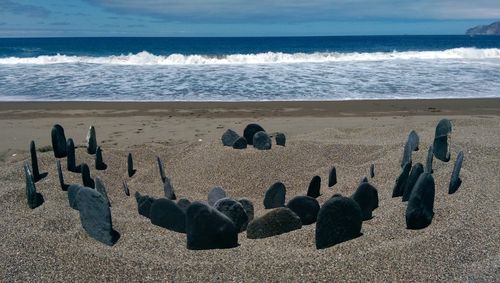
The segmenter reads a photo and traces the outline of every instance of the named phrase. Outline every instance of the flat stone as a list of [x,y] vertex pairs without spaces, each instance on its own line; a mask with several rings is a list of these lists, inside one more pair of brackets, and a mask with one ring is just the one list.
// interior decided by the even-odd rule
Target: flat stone
[[320,209],[320,206],[318,202],[315,198],[308,196],[297,196],[288,201],[287,207],[295,213],[301,219],[302,225],[308,225],[316,222],[317,216]]
[[271,139],[267,133],[263,131],[258,131],[260,132],[255,133],[253,137],[253,145],[256,149],[263,150],[267,150],[271,149],[272,145],[272,143]]
[[406,213],[406,223],[408,229],[422,229],[430,225],[434,214],[433,210],[435,193],[435,184],[433,176],[428,173],[422,173],[419,177],[411,193],[408,203]]
[[278,235],[302,228],[302,223],[300,218],[291,210],[289,208],[281,207],[282,208],[277,208],[270,211],[258,218],[257,218],[250,222],[247,228],[247,238],[252,239],[257,239],[270,237]]
[[253,145],[253,138],[255,134],[256,133],[260,131],[265,131],[260,125],[253,123],[251,124],[249,124],[245,127],[243,136],[247,141],[249,145]]
[[268,209],[280,207],[284,207],[285,203],[286,188],[284,184],[280,182],[276,182],[266,191],[263,203],[266,210],[267,209]]
[[181,233],[186,233],[186,228],[185,226],[186,222],[185,218],[186,218],[184,210],[178,207],[176,203],[169,199],[162,198],[156,200],[151,204],[150,211],[150,215],[151,223],[169,230]]
[[222,213],[232,220],[236,227],[239,232],[245,231],[247,227],[249,220],[244,208],[241,203],[233,199],[229,198],[221,198],[214,204],[214,208]]

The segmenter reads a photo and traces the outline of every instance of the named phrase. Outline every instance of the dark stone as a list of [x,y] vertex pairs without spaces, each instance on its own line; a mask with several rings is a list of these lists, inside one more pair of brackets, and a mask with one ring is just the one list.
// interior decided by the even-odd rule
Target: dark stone
[[173,186],[172,186],[170,178],[166,177],[163,188],[164,188],[164,192],[165,198],[172,200],[176,200],[176,196],[175,193]]
[[260,125],[256,124],[249,124],[245,127],[243,136],[247,141],[249,145],[253,145],[253,138],[255,134],[256,133],[260,131],[265,131]]
[[363,176],[360,180],[360,184],[364,183],[368,183],[369,181],[367,177],[365,176]]
[[328,187],[330,187],[334,186],[337,182],[337,177],[335,165],[334,167],[333,165],[329,172]]
[[411,163],[406,163],[402,169],[401,168],[400,174],[396,180],[395,185],[393,189],[392,197],[399,197],[403,195],[409,175],[411,167]]
[[215,186],[217,187],[212,188],[208,194],[208,203],[210,206],[214,206],[214,205],[218,200],[226,197],[226,194],[223,188],[221,187]]
[[238,231],[232,221],[226,216],[220,212],[206,204],[201,202],[193,202],[188,208],[186,214],[186,222],[187,248],[193,250],[220,249],[238,247]]
[[68,199],[70,207],[76,210],[78,210],[77,197],[78,191],[84,187],[82,186],[77,184],[73,184],[68,187]]
[[81,165],[76,166],[75,147],[73,140],[70,137],[67,141],[67,151],[66,149],[67,155],[67,170],[74,173],[80,173],[81,171]]
[[87,153],[90,154],[96,154],[97,148],[97,144],[95,128],[92,126],[90,126],[86,139],[87,145]]
[[371,164],[370,167],[370,177],[373,178],[375,177],[375,168],[374,164]]
[[81,166],[81,172],[83,184],[85,187],[94,188],[95,188],[95,183],[90,174],[90,170],[87,164],[86,163],[82,163]]
[[31,141],[30,145],[30,149],[31,159],[32,169],[33,179],[35,183],[44,178],[49,174],[47,172],[41,173],[39,172],[38,161],[36,151],[36,147],[34,141]]
[[98,191],[107,201],[109,206],[111,206],[110,200],[109,200],[105,186],[101,178],[97,176],[95,180],[95,187],[96,191]]
[[317,216],[320,209],[320,206],[318,202],[315,198],[307,196],[297,196],[288,201],[287,207],[295,213],[300,218],[302,225],[308,225],[316,222]]
[[246,230],[249,220],[248,216],[242,204],[235,200],[230,198],[219,199],[214,205],[214,208],[222,213],[232,220],[236,227],[236,228],[240,233]]
[[96,150],[95,166],[96,170],[106,170],[108,165],[103,162],[102,151],[102,150],[100,146],[98,146]]
[[462,181],[460,177],[460,172],[462,165],[464,156],[462,151],[460,151],[455,162],[454,167],[449,185],[449,189],[448,193],[451,194],[455,193],[461,185]]
[[182,198],[177,201],[177,205],[184,211],[186,211],[189,206],[191,203],[188,199]]
[[129,153],[127,158],[127,162],[128,176],[131,177],[136,173],[136,169],[134,169],[134,167],[132,155],[133,154]]
[[362,212],[360,207],[357,202],[350,198],[341,196],[335,196],[324,203],[319,212],[316,224],[315,240],[317,249],[327,248],[335,245],[361,236],[362,218]]
[[286,188],[284,184],[280,182],[276,182],[266,191],[263,203],[265,208],[265,209],[269,209],[273,208],[282,207],[286,204],[285,203]]
[[112,228],[112,218],[110,208],[106,199],[97,191],[89,188],[84,187],[78,191],[77,196],[78,209],[80,213],[80,219],[83,227],[89,236],[107,245],[111,246],[115,244],[120,237],[119,233]]
[[285,146],[286,142],[286,137],[284,133],[276,133],[275,137],[276,143],[277,145],[281,146]]
[[433,211],[435,192],[435,184],[434,179],[430,173],[422,173],[419,177],[411,193],[408,203],[406,213],[406,223],[408,229],[421,229],[426,227],[431,224],[434,213]]
[[271,139],[267,133],[263,131],[258,131],[260,132],[255,133],[253,137],[253,146],[258,149],[261,150],[267,150],[271,149],[272,145],[272,143]]
[[141,195],[139,192],[135,192],[135,197],[138,209],[138,213],[143,216],[147,218],[151,218],[150,217],[151,206],[156,199],[147,195]]
[[407,142],[408,142],[412,151],[418,151],[419,149],[419,137],[415,130],[411,130],[413,131],[410,131]]
[[224,146],[228,146],[232,147],[236,140],[237,140],[240,138],[239,134],[232,130],[233,129],[229,129],[225,131],[221,138],[222,142]]
[[54,125],[51,131],[51,138],[54,155],[57,158],[61,158],[66,157],[67,153],[66,148],[66,138],[64,133],[64,129],[59,124],[55,124],[57,125]]
[[402,199],[403,202],[408,201],[409,198],[411,194],[411,192],[419,176],[424,172],[423,165],[420,163],[416,163],[412,168],[405,186]]
[[433,151],[433,147],[431,145],[428,150],[427,158],[426,160],[426,164],[424,172],[433,174],[432,164],[433,166],[433,155],[434,155]]
[[160,174],[161,179],[164,184],[165,182],[167,177],[166,177],[164,169],[164,165],[162,161],[158,155],[157,157],[157,161]]
[[409,142],[410,141],[407,141],[404,147],[403,157],[402,158],[401,167],[408,163],[412,163],[412,151],[411,146]]
[[233,143],[232,147],[235,149],[243,149],[247,148],[247,141],[244,137],[240,137]]
[[186,220],[185,211],[180,208],[176,203],[169,199],[162,198],[156,200],[151,204],[150,211],[150,215],[151,223],[169,230],[181,233],[186,233]]
[[130,196],[130,192],[127,184],[126,181],[123,181],[123,187],[124,193],[128,196]]
[[63,191],[67,191],[69,186],[70,185],[65,184],[64,182],[64,178],[61,166],[61,163],[59,159],[56,162],[56,164],[60,186]]
[[360,208],[362,213],[362,220],[368,220],[372,218],[372,213],[378,206],[379,199],[378,198],[378,192],[376,188],[372,185],[367,182],[362,182],[358,187],[354,194],[350,197],[355,201],[356,201]]
[[257,239],[270,237],[278,235],[302,228],[302,223],[300,217],[296,215],[293,211],[288,208],[281,207],[272,210],[268,212],[264,215],[250,222],[247,228],[247,238],[252,239]]
[[237,200],[243,207],[246,213],[248,218],[248,222],[252,221],[254,218],[254,208],[253,204],[249,199],[245,198],[241,198]]
[[321,196],[320,190],[321,188],[321,178],[318,176],[314,176],[310,182],[307,193],[307,196],[315,198]]
[[25,177],[26,187],[26,195],[28,207],[32,209],[36,208],[44,203],[44,199],[42,195],[36,191],[36,188],[32,173],[27,163],[25,163],[24,166]]
[[452,131],[452,127],[451,122],[447,119],[443,119],[439,121],[438,126],[436,126],[434,142],[433,143],[433,152],[435,157],[440,160],[444,162],[448,162],[450,160],[450,156],[448,140],[449,136]]

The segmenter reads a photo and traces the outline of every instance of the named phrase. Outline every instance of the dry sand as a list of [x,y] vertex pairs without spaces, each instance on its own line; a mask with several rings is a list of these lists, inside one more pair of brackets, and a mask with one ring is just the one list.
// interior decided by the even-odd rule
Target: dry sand
[[[274,103],[148,103],[0,103],[0,156],[0,255],[0,281],[209,281],[271,282],[282,281],[462,281],[489,282],[500,281],[500,206],[500,99],[481,100],[352,102]],[[162,157],[178,197],[204,201],[210,188],[220,184],[231,197],[247,197],[254,202],[257,217],[264,213],[262,201],[265,190],[278,179],[287,185],[287,199],[305,193],[310,179],[315,175],[322,176],[322,203],[335,193],[352,194],[362,176],[369,174],[370,163],[375,163],[375,178],[370,180],[379,190],[380,205],[372,219],[363,223],[363,236],[324,250],[316,250],[314,240],[315,224],[306,226],[299,230],[267,239],[249,240],[244,232],[239,235],[239,247],[226,250],[192,251],[186,249],[185,236],[153,225],[138,213],[134,197],[126,197],[121,186],[123,179],[128,182],[132,196],[135,191],[159,197],[163,193],[155,155]],[[77,144],[83,144],[89,124],[95,126],[108,171],[92,171],[93,176],[102,176],[112,203],[113,225],[122,236],[115,246],[108,247],[88,237],[81,227],[78,212],[69,208],[66,193],[59,189],[55,161],[52,151],[38,153],[41,171],[50,173],[48,177],[37,183],[37,189],[44,195],[45,203],[32,211],[26,205],[22,164],[29,159],[29,141],[34,139],[39,149],[50,145],[50,129],[54,123],[60,123]],[[421,144],[413,159],[423,163],[437,123],[443,117],[449,118],[453,125],[450,162],[434,161],[436,188],[435,215],[432,224],[426,229],[415,231],[405,229],[405,203],[391,197],[392,187],[400,169],[400,161],[408,132],[413,129],[419,133]],[[221,146],[220,136],[228,127],[241,132],[248,122],[257,122],[270,132],[281,131],[287,134],[287,147],[274,146],[271,151],[235,150]],[[447,191],[454,160],[459,150],[464,150],[465,159],[461,173],[463,182],[457,193],[448,196]],[[326,187],[328,169],[336,165],[339,182],[331,190]],[[133,153],[137,174],[130,179],[126,174],[127,152]],[[82,148],[77,148],[77,161],[92,164],[94,159]],[[81,182],[78,174],[65,171],[66,183]]]

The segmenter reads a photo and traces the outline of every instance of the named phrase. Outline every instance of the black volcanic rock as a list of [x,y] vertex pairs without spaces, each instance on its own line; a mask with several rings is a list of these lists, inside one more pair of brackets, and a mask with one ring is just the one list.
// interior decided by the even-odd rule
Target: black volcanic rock
[[285,204],[286,188],[284,184],[280,182],[276,182],[266,191],[263,203],[266,210],[267,209],[275,208],[279,207],[283,207]]
[[464,156],[462,151],[460,151],[455,162],[453,171],[451,176],[451,180],[450,180],[448,193],[451,194],[455,193],[461,185],[462,181],[460,177],[460,172],[462,165]]
[[235,149],[243,149],[247,148],[247,141],[244,137],[240,137],[233,143],[232,147]]
[[401,163],[401,167],[408,163],[412,163],[412,153],[411,144],[407,141],[404,147],[403,155]]
[[236,227],[239,232],[245,231],[247,227],[249,220],[245,210],[241,203],[233,199],[229,198],[221,198],[214,204],[214,208],[222,213],[232,220]]
[[58,159],[56,162],[56,164],[60,186],[63,191],[67,191],[69,187],[69,185],[65,184],[60,160]]
[[291,210],[301,219],[302,225],[308,225],[316,222],[317,216],[320,209],[320,206],[318,202],[315,198],[307,196],[296,196],[290,200],[287,204],[287,208]]
[[73,141],[70,137],[67,141],[66,149],[67,159],[67,170],[74,173],[80,173],[81,171],[81,165],[76,166],[76,159],[75,146]]
[[452,127],[451,122],[447,119],[443,119],[439,121],[436,127],[434,140],[433,144],[433,148],[434,156],[438,159],[444,162],[448,162],[450,160],[449,143],[449,136],[452,131]]
[[286,142],[286,137],[284,133],[276,133],[275,137],[276,143],[276,144],[281,146],[285,146]]
[[368,220],[372,218],[372,213],[378,206],[378,192],[376,188],[372,185],[367,182],[362,182],[358,187],[354,194],[350,197],[355,201],[356,201],[361,209],[363,220]]
[[228,146],[232,147],[236,140],[238,140],[240,137],[238,133],[231,129],[229,129],[225,131],[221,138],[221,140],[224,146]]
[[90,174],[90,170],[87,164],[86,163],[82,163],[81,166],[81,172],[83,184],[85,187],[94,188],[95,188],[95,183]]
[[87,145],[87,153],[90,154],[95,154],[97,150],[97,142],[95,128],[92,126],[90,126],[89,129],[86,139]]
[[393,190],[392,197],[399,197],[403,195],[409,175],[411,168],[411,161],[410,163],[406,163],[402,169],[401,168],[400,174],[396,180]]
[[169,230],[181,233],[186,233],[186,220],[185,211],[180,208],[176,203],[169,199],[162,198],[156,200],[151,204],[150,211],[150,215],[151,223]]
[[95,153],[96,157],[95,158],[95,166],[96,170],[106,170],[107,168],[107,164],[104,163],[102,155],[102,150],[100,146],[98,146]]
[[424,172],[433,174],[432,164],[433,166],[433,155],[434,157],[433,149],[432,145],[431,145],[428,150],[428,152],[426,160],[426,165],[424,171]]
[[424,172],[423,165],[420,163],[416,163],[412,168],[405,186],[403,194],[402,201],[408,201],[411,194],[411,192],[414,186],[420,175]]
[[375,177],[375,168],[374,164],[371,164],[370,167],[370,177],[373,178]]
[[208,203],[210,206],[214,206],[215,203],[220,199],[222,199],[226,197],[226,194],[223,188],[218,186],[214,187],[213,187],[208,194]]
[[272,145],[272,142],[270,137],[267,133],[263,131],[259,131],[253,135],[253,146],[258,149],[261,150],[267,150],[271,149]]
[[314,176],[310,182],[307,193],[307,196],[315,198],[321,196],[320,190],[321,188],[321,178],[318,176]]
[[409,145],[411,150],[414,151],[418,151],[419,149],[419,137],[415,130],[413,130],[409,133],[407,141]]
[[51,138],[54,155],[57,158],[61,158],[66,157],[67,154],[66,149],[66,139],[63,127],[58,124],[55,124],[52,129],[51,132]]
[[172,186],[170,178],[166,177],[163,188],[164,188],[164,192],[165,198],[172,200],[176,200],[176,196],[175,193],[173,186]]
[[334,186],[337,182],[337,177],[335,165],[334,167],[333,165],[329,172],[328,185],[328,187],[330,187]]
[[136,169],[134,169],[134,167],[132,155],[133,154],[129,153],[127,159],[127,168],[128,176],[131,177],[136,173]]
[[32,174],[28,164],[26,162],[24,165],[25,178],[26,186],[25,191],[26,189],[26,195],[28,207],[32,209],[36,208],[44,203],[44,199],[42,195],[41,194],[37,192],[35,184],[33,175]]
[[465,34],[468,35],[472,36],[479,35],[500,35],[500,21],[498,21],[492,23],[488,25],[481,25],[468,29]]
[[260,131],[265,131],[260,125],[251,123],[247,125],[244,130],[244,134],[243,135],[249,145],[253,145],[253,140],[254,134]]
[[135,197],[139,214],[147,218],[151,218],[150,217],[151,206],[156,199],[147,195],[142,195],[138,192],[135,192]]
[[434,214],[433,210],[435,193],[435,184],[434,179],[430,173],[422,173],[419,177],[411,193],[408,203],[406,213],[406,223],[408,229],[422,229],[430,225]]
[[127,184],[126,181],[123,181],[123,187],[124,193],[127,195],[125,196],[130,196],[130,192]]
[[252,239],[258,239],[270,237],[278,235],[302,228],[302,223],[300,218],[293,211],[288,208],[281,207],[272,210],[260,217],[255,219],[248,224],[247,231],[247,238]]
[[76,198],[79,191],[79,190],[83,188],[84,187],[78,184],[71,184],[68,188],[68,198],[69,206],[74,209],[77,210],[78,210],[77,198]]
[[163,161],[161,160],[159,156],[157,156],[157,162],[158,166],[161,179],[163,183],[165,182],[167,178],[165,174]]
[[191,200],[190,202],[189,200],[185,198],[182,198],[177,201],[177,203],[178,207],[182,209],[184,211],[186,211],[190,204],[191,204]]
[[95,179],[95,187],[96,191],[98,191],[107,201],[109,206],[111,206],[110,200],[109,200],[106,189],[104,183],[101,178],[97,176]]
[[254,206],[252,202],[249,199],[245,198],[239,198],[241,199],[237,199],[237,200],[243,207],[246,213],[248,218],[248,222],[252,221],[254,218]]
[[41,173],[39,171],[38,161],[36,151],[36,147],[34,141],[31,141],[30,146],[30,151],[32,168],[33,180],[35,183],[44,178],[49,174],[47,172]]

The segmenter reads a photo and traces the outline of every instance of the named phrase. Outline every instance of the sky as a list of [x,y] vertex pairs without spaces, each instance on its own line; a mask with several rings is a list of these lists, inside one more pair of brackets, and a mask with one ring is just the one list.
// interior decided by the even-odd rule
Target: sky
[[0,0],[0,37],[77,37],[100,36],[308,36],[335,35],[381,35],[424,34],[463,34],[467,28],[500,20],[500,0],[326,0],[137,0]]

